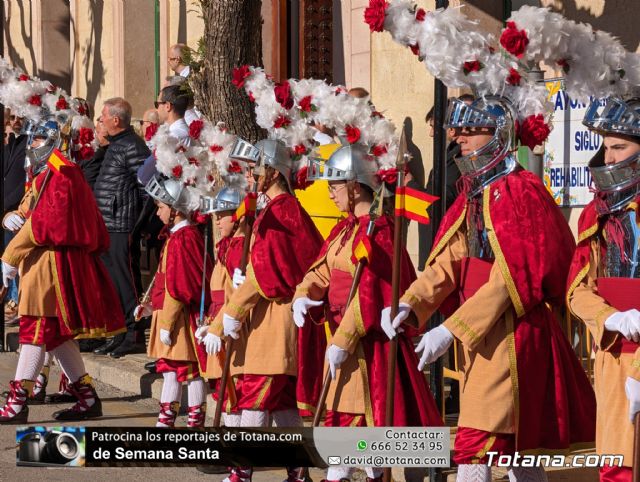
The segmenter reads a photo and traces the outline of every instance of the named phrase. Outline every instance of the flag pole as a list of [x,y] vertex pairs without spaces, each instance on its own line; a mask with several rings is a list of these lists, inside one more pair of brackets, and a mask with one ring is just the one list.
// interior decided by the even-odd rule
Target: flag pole
[[[395,216],[394,229],[394,246],[392,272],[392,294],[391,311],[390,316],[392,321],[398,315],[400,292],[401,258],[402,250],[404,246],[403,226],[402,217]],[[386,398],[385,427],[391,427],[394,423],[395,377],[397,357],[398,340],[396,335],[389,343],[387,373]],[[404,183],[404,172],[406,164],[410,156],[407,154],[407,150],[404,125],[403,127],[396,159],[397,178],[396,191],[402,188]],[[391,482],[391,467],[386,467],[383,472],[383,482]]]

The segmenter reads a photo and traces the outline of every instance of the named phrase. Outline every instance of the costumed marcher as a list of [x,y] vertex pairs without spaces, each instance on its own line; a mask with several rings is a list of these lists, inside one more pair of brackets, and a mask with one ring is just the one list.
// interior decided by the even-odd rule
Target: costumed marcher
[[[221,238],[216,247],[216,262],[210,282],[211,302],[207,315],[209,322],[215,318],[219,311],[230,298],[237,285],[233,280],[234,274],[240,265],[247,226],[244,217],[236,219],[234,215],[245,199],[246,191],[237,187],[224,187],[213,199],[209,209],[201,209],[202,214],[213,214],[215,221],[215,225]],[[208,356],[205,377],[216,382],[212,384],[213,389],[212,398],[217,401],[220,379],[222,375],[221,359],[217,356]],[[239,427],[241,414],[237,406],[228,404],[229,394],[225,391],[225,396],[223,413],[224,425],[228,427]],[[241,367],[235,366],[230,374],[233,380],[236,400],[241,390],[242,382]],[[204,344],[221,342],[220,338],[208,334],[208,326],[204,326],[200,338]],[[211,346],[208,351],[216,351]]]
[[[7,214],[2,223],[20,218],[23,224],[2,255],[3,281],[5,285],[21,270],[19,313],[20,317],[19,339],[21,347],[15,379],[11,383],[11,390],[5,405],[0,411],[0,423],[26,422],[28,418],[28,397],[40,372],[47,350],[53,355],[70,381],[69,389],[77,400],[73,407],[53,413],[56,420],[81,420],[102,416],[102,407],[91,378],[87,373],[75,338],[111,336],[124,331],[124,320],[114,287],[99,257],[108,248],[109,238],[91,191],[80,169],[70,161],[72,129],[77,113],[73,100],[47,82],[31,79],[23,73],[3,73],[4,83],[26,82],[30,91],[23,103],[3,97],[9,92],[26,92],[5,85],[0,100],[32,120],[27,130],[27,158],[34,178],[17,211]],[[94,291],[94,286],[102,286],[101,291]]]
[[[146,192],[155,200],[158,207],[158,216],[169,229],[170,233],[162,252],[158,268],[154,278],[150,304],[138,305],[136,316],[152,316],[148,355],[157,359],[157,372],[162,374],[164,379],[160,403],[160,410],[156,427],[173,427],[179,410],[182,391],[182,383],[186,382],[188,390],[188,427],[203,427],[206,413],[206,385],[201,375],[206,365],[206,354],[195,338],[197,329],[202,288],[201,283],[204,246],[204,240],[197,226],[190,221],[190,215],[199,205],[199,195],[194,206],[192,196],[182,179],[167,179],[157,174],[145,187]],[[207,256],[206,277],[211,275],[210,262]],[[208,293],[206,289],[205,305],[209,304]]]
[[585,207],[579,220],[578,246],[574,256],[568,283],[567,299],[572,312],[585,323],[591,332],[596,350],[594,366],[595,388],[598,405],[596,429],[596,450],[598,454],[624,456],[623,467],[605,466],[600,469],[600,481],[632,481],[634,434],[633,418],[640,408],[640,270],[638,263],[640,252],[640,113],[640,98],[626,99],[611,97],[604,101],[596,100],[588,107],[583,123],[603,137],[603,151],[588,164],[596,194],[594,200]]
[[[367,229],[371,216],[370,211],[374,193],[382,189],[378,173],[382,168],[364,145],[351,145],[340,148],[324,164],[316,163],[311,170],[310,179],[324,179],[329,181],[329,198],[348,216],[335,227],[326,241],[320,255],[297,288],[293,303],[294,322],[299,326],[304,326],[309,308],[325,304],[325,312],[332,334],[326,356],[334,380],[327,398],[326,426],[385,426],[386,390],[386,372],[389,343],[379,323],[379,311],[390,303],[393,242],[393,220],[385,214],[376,219],[373,233],[367,237]],[[409,328],[399,336],[394,418],[394,426],[440,426],[442,421],[424,374],[417,370],[417,359],[410,339],[418,333]],[[346,308],[357,260],[353,251],[362,242],[368,242],[370,248],[355,300]],[[401,264],[401,289],[406,289],[415,278],[415,272],[407,251],[403,249]],[[351,478],[352,468],[331,466],[328,470],[326,481],[337,481]],[[382,469],[367,467],[367,481],[382,480]]]
[[[479,98],[469,105],[457,99],[450,101],[444,127],[455,128],[461,151],[456,160],[461,172],[460,194],[443,219],[423,274],[403,294],[398,315],[391,321],[388,309],[382,312],[382,326],[391,338],[401,323],[415,317],[421,327],[438,308],[445,314],[445,322],[425,333],[416,350],[421,353],[420,368],[444,355],[456,338],[463,345],[459,354],[461,370],[460,409],[453,459],[458,465],[457,481],[492,480],[487,452],[505,455],[567,451],[591,446],[595,436],[595,396],[588,380],[552,310],[563,311],[564,285],[575,243],[565,219],[540,179],[520,166],[514,154],[518,142],[531,148],[542,143],[549,132],[545,118],[551,111],[546,92],[527,71],[517,72],[523,66],[503,53],[490,48],[490,39],[456,9],[438,10],[406,28],[417,28],[415,51],[425,58],[426,66],[447,85],[473,87]],[[381,14],[385,25],[401,43],[410,44],[398,22],[407,11],[392,4]],[[545,469],[514,464],[509,470],[509,480],[546,481]],[[462,57],[458,65],[451,60]]]
[[[234,339],[231,363],[231,367],[241,367],[242,386],[237,403],[241,412],[240,427],[259,427],[268,425],[270,415],[277,426],[302,426],[302,420],[297,406],[300,383],[300,368],[309,354],[315,353],[318,338],[312,328],[298,332],[291,320],[291,300],[296,287],[319,252],[322,244],[322,238],[309,216],[292,193],[297,163],[291,157],[290,149],[282,142],[276,139],[261,140],[254,146],[239,138],[230,157],[252,164],[257,184],[258,201],[264,203],[253,226],[251,251],[245,281],[237,270],[232,279],[239,285],[211,323],[209,333],[219,338],[229,336]],[[233,468],[230,479],[251,480],[253,468]],[[289,467],[288,480],[292,482],[301,478],[305,472],[297,467]],[[206,344],[209,355],[215,355],[222,341]],[[316,371],[319,379],[319,368],[306,366]]]
[[207,356],[203,346],[196,341],[196,333],[201,324],[200,313],[208,308],[210,301],[210,291],[201,283],[212,275],[211,259],[204,253],[205,243],[197,224],[204,221],[198,211],[201,196],[211,190],[212,181],[209,177],[211,163],[208,137],[216,128],[200,120],[190,133],[189,143],[175,137],[166,128],[159,131],[154,138],[157,173],[146,185],[145,190],[158,206],[158,216],[169,232],[161,253],[158,268],[150,289],[150,300],[144,300],[135,310],[136,319],[152,316],[148,352],[149,356],[157,359],[156,372],[164,376],[157,427],[173,427],[179,411],[183,382],[188,386],[188,427],[203,427],[206,413],[206,386],[202,376],[206,368]]

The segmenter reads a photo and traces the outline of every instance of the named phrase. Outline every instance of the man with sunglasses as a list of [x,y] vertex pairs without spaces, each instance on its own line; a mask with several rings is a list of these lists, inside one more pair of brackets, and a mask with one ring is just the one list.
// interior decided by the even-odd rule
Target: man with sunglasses
[[631,480],[633,459],[634,417],[640,409],[640,342],[640,226],[638,222],[640,195],[640,99],[610,98],[592,101],[582,123],[603,136],[603,149],[588,163],[595,191],[594,200],[582,211],[578,227],[578,242],[569,277],[567,299],[572,312],[586,324],[592,334],[596,350],[594,369],[596,394],[598,405],[596,432],[596,451],[600,454],[621,454],[624,458],[623,467],[605,466],[600,469],[600,480]]

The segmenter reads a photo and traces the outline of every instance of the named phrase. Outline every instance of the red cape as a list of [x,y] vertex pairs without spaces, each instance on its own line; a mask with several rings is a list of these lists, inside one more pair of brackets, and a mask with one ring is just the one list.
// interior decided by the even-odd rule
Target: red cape
[[[365,384],[368,390],[364,394],[367,426],[385,426],[387,374],[389,342],[380,324],[380,313],[384,307],[389,306],[392,300],[391,282],[392,278],[393,256],[394,221],[388,215],[376,219],[374,230],[370,240],[371,251],[369,261],[364,267],[357,293],[357,297],[352,304],[357,320],[363,321],[359,331],[367,333],[361,339],[356,353],[366,361]],[[394,426],[442,426],[442,420],[424,374],[416,369],[418,362],[411,339],[419,333],[408,327],[398,338],[398,348],[396,369]],[[324,254],[330,242],[346,228],[348,237],[352,229],[357,229],[353,243],[354,248],[365,237],[370,217],[366,215],[358,218],[350,216],[342,221],[333,229],[323,249]],[[403,248],[401,256],[401,273],[400,292],[405,291],[416,278],[415,270],[407,251]],[[345,306],[351,281],[345,285],[340,305]]]
[[[255,280],[263,297],[271,300],[280,299],[291,300],[297,286],[303,279],[312,262],[316,259],[323,243],[322,237],[308,214],[295,197],[289,194],[282,194],[273,199],[260,213],[256,220],[253,231],[253,245],[251,251],[251,266]],[[310,415],[314,412],[321,389],[322,379],[322,371],[326,342],[323,325],[308,323],[298,333],[298,353],[297,401],[301,414]]]
[[[185,305],[189,311],[189,322],[191,330],[191,341],[198,357],[200,372],[205,373],[207,356],[204,346],[195,340],[195,333],[198,327],[198,323],[202,291],[202,279],[204,243],[203,237],[196,225],[190,225],[182,228],[170,235],[167,241],[168,245],[166,252],[166,270],[164,279],[156,281],[165,281],[160,287],[164,286],[171,296]],[[205,277],[206,283],[211,279],[212,265],[208,255],[205,268],[206,272]],[[210,303],[210,290],[205,287],[205,312]],[[161,297],[164,298],[164,291]]]
[[30,214],[34,239],[37,244],[53,248],[55,256],[51,263],[56,288],[58,317],[63,320],[70,333],[76,333],[79,337],[110,336],[124,330],[124,316],[113,282],[98,255],[109,249],[109,236],[92,192],[78,166],[62,166],[59,171],[50,171],[47,184],[43,186],[48,169],[39,174],[35,181],[40,198],[36,207]]
[[[227,271],[228,275],[232,277],[235,269],[239,267],[242,256],[243,249],[244,237],[226,237],[219,241],[216,246],[217,250],[216,255],[216,262],[224,265]],[[214,319],[224,304],[225,291],[222,288],[221,290],[211,291],[211,303],[207,315]]]
[[[529,171],[519,170],[495,182],[484,191],[484,219],[491,245],[507,286],[516,315],[513,325],[513,340],[508,347],[515,362],[511,369],[516,415],[516,449],[522,451],[575,448],[590,446],[595,438],[595,396],[587,378],[558,323],[546,303],[562,306],[566,280],[575,244],[569,228],[559,209],[539,179]],[[428,263],[432,262],[453,235],[465,222],[467,203],[466,196],[461,194],[445,216],[439,230]]]
[[[591,250],[590,245],[595,235],[597,235],[601,228],[596,206],[597,200],[594,198],[583,210],[578,222],[578,244],[573,257],[567,281],[567,295],[566,299],[568,307],[570,297],[577,287],[586,276],[590,268]],[[637,197],[634,202],[639,203],[640,197]],[[640,214],[640,208],[636,208],[637,214]]]

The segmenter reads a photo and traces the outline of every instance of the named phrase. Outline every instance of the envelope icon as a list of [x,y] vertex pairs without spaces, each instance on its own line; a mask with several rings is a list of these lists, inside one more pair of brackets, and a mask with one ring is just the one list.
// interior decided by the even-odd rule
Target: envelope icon
[[339,465],[341,462],[341,457],[339,456],[329,456],[328,459],[328,464],[331,465]]

